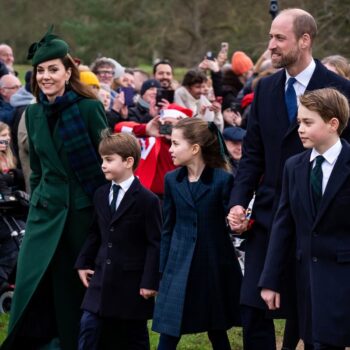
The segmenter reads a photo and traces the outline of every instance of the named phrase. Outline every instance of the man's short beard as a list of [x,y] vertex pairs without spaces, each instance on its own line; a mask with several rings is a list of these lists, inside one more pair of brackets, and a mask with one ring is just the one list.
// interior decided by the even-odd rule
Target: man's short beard
[[285,68],[289,67],[293,65],[298,61],[299,57],[299,51],[293,51],[282,57],[281,56],[281,60],[274,62],[273,60],[272,63],[273,67],[278,69],[281,68]]

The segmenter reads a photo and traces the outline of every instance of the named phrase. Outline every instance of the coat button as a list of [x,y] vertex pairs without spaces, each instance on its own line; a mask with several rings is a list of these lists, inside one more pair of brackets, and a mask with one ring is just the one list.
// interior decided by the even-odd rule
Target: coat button
[[197,225],[197,223],[195,222],[193,222],[193,226],[196,227]]
[[107,246],[109,247],[107,248],[112,248],[113,244],[110,242],[108,242]]
[[47,201],[43,201],[42,204],[45,209],[48,205],[48,202]]
[[106,264],[110,265],[111,263],[111,259],[107,259],[106,262]]
[[315,264],[318,260],[317,257],[312,257],[312,260]]
[[111,227],[110,230],[112,233],[114,231],[114,227]]

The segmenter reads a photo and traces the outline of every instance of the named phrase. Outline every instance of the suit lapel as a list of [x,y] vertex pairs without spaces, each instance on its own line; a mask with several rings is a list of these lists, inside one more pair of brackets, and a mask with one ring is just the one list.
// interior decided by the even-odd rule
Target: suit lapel
[[314,225],[317,225],[320,219],[326,211],[328,207],[334,198],[341,188],[344,182],[346,181],[350,174],[350,147],[347,143],[343,142],[343,147],[334,166],[321,201],[319,211],[318,211]]

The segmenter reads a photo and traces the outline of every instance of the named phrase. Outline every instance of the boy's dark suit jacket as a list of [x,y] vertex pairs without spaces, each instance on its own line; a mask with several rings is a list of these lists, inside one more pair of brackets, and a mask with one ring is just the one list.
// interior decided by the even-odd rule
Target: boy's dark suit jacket
[[[276,73],[260,81],[257,86],[251,112],[249,116],[247,133],[243,143],[243,154],[232,191],[229,206],[240,205],[246,208],[255,191],[256,195],[253,210],[253,218],[255,222],[252,229],[246,235],[245,247],[246,251],[245,262],[245,272],[243,280],[241,296],[241,303],[247,305],[265,309],[266,305],[260,297],[260,292],[257,286],[264,264],[272,221],[278,206],[280,194],[283,169],[286,160],[290,157],[304,151],[302,144],[298,135],[298,124],[296,120],[290,125],[284,97],[285,93],[285,70],[281,70]],[[320,62],[316,60],[316,67],[306,90],[309,91],[326,87],[335,87],[350,99],[350,82],[325,68]],[[293,287],[293,279],[286,275],[285,290],[290,297]],[[291,299],[286,303],[286,298],[282,307],[287,307],[289,315],[293,310],[295,301]],[[349,125],[341,136],[350,141],[350,130]]]
[[154,302],[153,298],[146,300],[139,295],[140,288],[158,290],[159,276],[159,260],[161,217],[159,198],[142,186],[136,177],[131,186],[123,198],[116,212],[112,216],[109,205],[109,198],[110,184],[100,187],[96,192],[94,197],[95,215],[94,224],[77,260],[75,268],[80,269],[91,269],[95,271],[85,295],[82,306],[83,309],[98,314],[103,317],[111,317],[121,319],[148,319],[152,318]]
[[291,242],[296,237],[296,249],[295,254],[297,281],[298,311],[301,337],[309,343],[316,342],[338,346],[350,346],[350,215],[350,146],[346,141],[342,141],[343,147],[334,167],[323,196],[318,213],[314,209],[310,194],[310,150],[289,159],[284,170],[283,185],[280,203],[273,225],[264,269],[259,284],[262,287],[277,291],[281,290],[281,276]]

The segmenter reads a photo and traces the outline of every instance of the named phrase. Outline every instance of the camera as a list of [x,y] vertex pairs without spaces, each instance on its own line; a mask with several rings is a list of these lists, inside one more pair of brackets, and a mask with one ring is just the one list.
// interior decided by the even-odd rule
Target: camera
[[7,140],[0,140],[0,144],[7,145],[5,146],[9,145],[9,141]]
[[214,53],[212,51],[208,51],[206,54],[206,59],[214,61],[215,57]]
[[163,135],[171,135],[173,125],[171,124],[160,124],[159,127],[159,133]]
[[279,11],[278,5],[278,1],[276,0],[270,0],[269,12],[271,15],[273,20],[276,17]]
[[240,102],[231,102],[230,107],[230,108],[232,111],[238,113],[236,112],[240,112],[241,106]]

